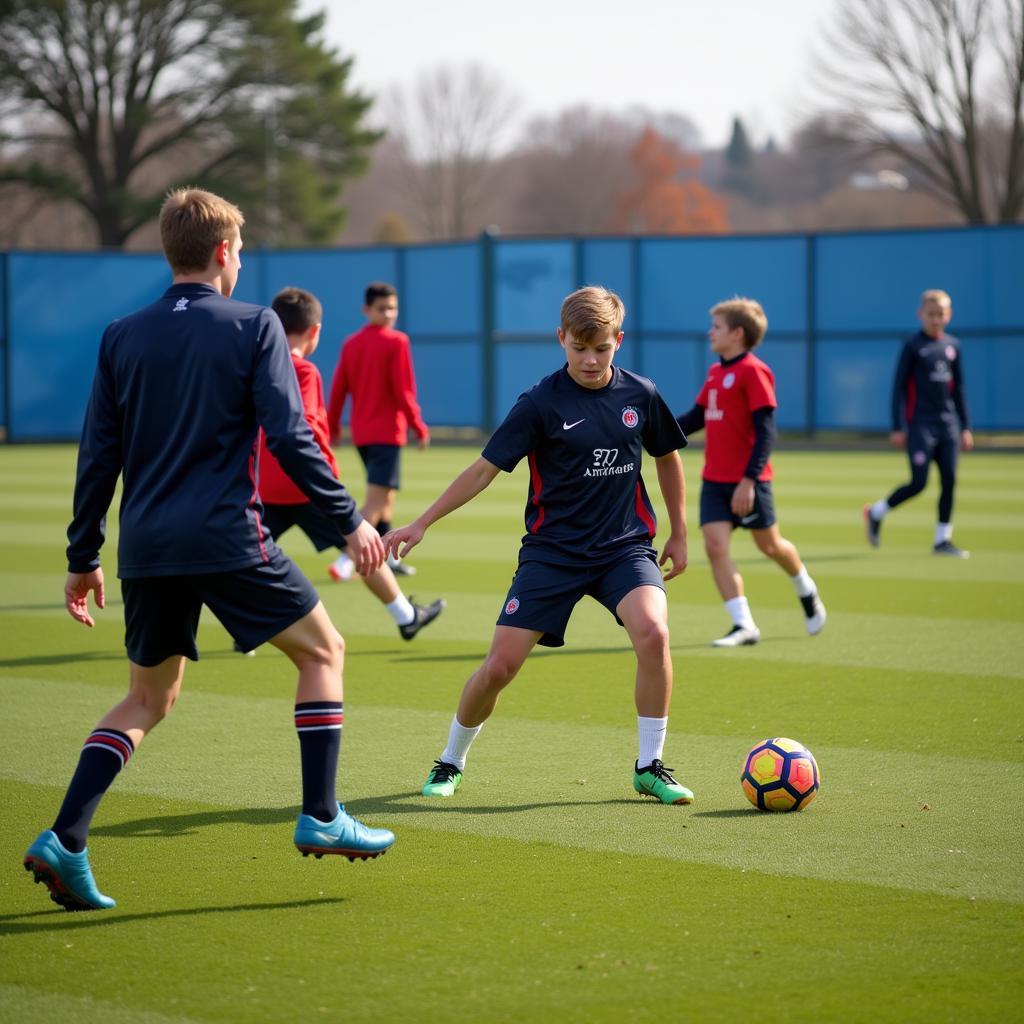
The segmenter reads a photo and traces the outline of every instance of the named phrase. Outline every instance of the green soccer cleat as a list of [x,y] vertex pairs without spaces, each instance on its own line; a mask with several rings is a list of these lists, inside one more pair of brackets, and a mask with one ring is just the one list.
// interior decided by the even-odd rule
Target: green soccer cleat
[[421,791],[423,796],[432,797],[452,797],[462,781],[462,771],[454,765],[437,759]]
[[674,779],[671,774],[672,769],[666,768],[661,760],[655,759],[650,765],[641,770],[637,762],[635,769],[633,782],[634,788],[640,795],[655,797],[665,804],[690,804],[693,800],[693,793]]

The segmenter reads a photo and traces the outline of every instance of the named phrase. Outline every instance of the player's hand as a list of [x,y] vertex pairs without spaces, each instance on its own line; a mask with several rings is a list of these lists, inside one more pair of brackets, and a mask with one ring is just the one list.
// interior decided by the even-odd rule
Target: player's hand
[[419,438],[418,443],[418,447],[421,451],[425,450],[429,447],[430,441],[429,434],[423,436]]
[[744,477],[734,490],[731,502],[731,510],[733,514],[742,517],[749,515],[754,506],[755,490],[755,482],[749,478]]
[[889,436],[890,444],[896,448],[903,448],[906,443],[906,433],[903,431],[892,431]]
[[972,432],[968,429],[966,429],[961,432],[960,442],[962,451],[968,452],[972,450],[974,446],[974,441]]
[[671,561],[671,569],[664,573],[663,577],[666,582],[684,572],[688,564],[687,540],[685,536],[670,535],[659,559],[659,566],[664,567],[667,561]]
[[388,554],[396,558],[404,558],[422,539],[426,532],[424,528],[414,523],[406,526],[394,529],[384,536],[384,543]]
[[68,573],[64,589],[65,605],[72,618],[91,628],[96,625],[89,611],[88,598],[90,591],[94,593],[97,607],[101,609],[105,607],[104,579],[102,569],[98,568],[88,573]]
[[385,548],[378,531],[364,519],[353,532],[345,535],[347,552],[355,564],[356,570],[362,577],[368,577],[380,567],[386,556]]

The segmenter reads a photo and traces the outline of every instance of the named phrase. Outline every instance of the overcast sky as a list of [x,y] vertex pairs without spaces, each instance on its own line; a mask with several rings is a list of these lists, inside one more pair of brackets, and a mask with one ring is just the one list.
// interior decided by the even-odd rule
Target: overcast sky
[[328,10],[327,40],[354,60],[354,84],[372,94],[414,81],[417,73],[441,64],[481,63],[496,73],[522,102],[524,119],[579,103],[619,111],[634,105],[685,114],[697,124],[706,145],[721,146],[727,141],[733,116],[740,115],[758,143],[771,134],[781,140],[815,104],[811,88],[811,49],[842,0],[585,0],[302,0],[302,11]]

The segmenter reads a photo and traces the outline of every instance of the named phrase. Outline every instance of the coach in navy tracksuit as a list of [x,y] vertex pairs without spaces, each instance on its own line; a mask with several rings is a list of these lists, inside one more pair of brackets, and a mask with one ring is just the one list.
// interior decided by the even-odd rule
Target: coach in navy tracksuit
[[933,459],[939,468],[941,487],[933,552],[939,555],[966,557],[970,554],[952,543],[952,515],[958,454],[960,448],[971,450],[973,442],[964,395],[961,352],[958,340],[944,331],[952,316],[951,298],[945,291],[929,290],[922,295],[919,313],[922,329],[904,343],[896,370],[892,398],[892,425],[891,442],[898,447],[906,445],[911,469],[911,480],[894,490],[888,497],[864,508],[868,542],[875,547],[879,545],[881,523],[886,513],[921,492],[926,485],[929,465]]
[[[207,192],[185,188],[169,195],[160,216],[161,239],[174,275],[174,285],[151,306],[112,323],[104,333],[82,436],[68,550],[66,605],[73,618],[90,627],[89,593],[104,607],[104,581],[99,559],[107,513],[119,475],[123,481],[118,552],[130,670],[130,694],[104,717],[87,740],[58,818],[27,851],[24,865],[47,884],[55,901],[74,911],[115,906],[94,884],[85,841],[96,805],[144,737],[170,711],[180,691],[186,658],[197,660],[196,631],[202,606],[206,604],[244,650],[268,641],[284,652],[299,670],[295,715],[302,761],[303,805],[294,840],[303,853],[377,856],[395,841],[390,831],[366,828],[338,807],[335,779],[343,717],[342,641],[309,581],[276,547],[263,524],[258,492],[257,431],[262,424],[272,453],[320,511],[330,518],[364,576],[381,566],[384,546],[326,463],[307,424],[283,328],[273,310],[230,299],[240,268],[242,215],[235,206]],[[226,720],[225,732],[240,726]]]

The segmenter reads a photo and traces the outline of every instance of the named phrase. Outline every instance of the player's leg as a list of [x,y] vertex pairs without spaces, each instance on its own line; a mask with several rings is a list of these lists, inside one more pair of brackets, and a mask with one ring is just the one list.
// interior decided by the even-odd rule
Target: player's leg
[[940,439],[936,446],[934,457],[940,476],[940,495],[938,505],[938,517],[934,541],[933,552],[938,555],[962,558],[969,558],[969,552],[961,549],[952,542],[952,517],[956,480],[956,473],[959,449],[959,438],[952,434]]
[[662,759],[666,736],[673,681],[673,669],[670,649],[667,598],[661,585],[640,585],[626,594],[616,607],[616,615],[625,627],[636,655],[635,703],[638,717],[638,755],[634,768],[633,788],[642,795],[655,796],[665,804],[686,804],[692,802],[693,793],[674,779]]
[[201,605],[184,578],[126,580],[121,583],[125,607],[126,644],[130,667],[129,694],[102,718],[85,742],[74,774],[52,828],[40,834],[24,856],[24,866],[49,888],[53,900],[69,910],[108,909],[116,903],[97,889],[91,870],[87,845],[89,826],[101,800],[145,736],[165,717],[176,701],[183,677],[185,656],[196,659],[195,636]]
[[880,530],[882,522],[888,512],[920,493],[927,484],[928,469],[935,442],[929,431],[916,424],[912,424],[908,427],[907,438],[907,452],[911,475],[910,480],[892,491],[889,496],[866,506],[864,510],[867,538],[870,545],[878,548],[880,541]]
[[364,579],[366,586],[383,605],[397,626],[400,634],[404,640],[412,640],[420,630],[437,618],[445,608],[446,602],[442,597],[427,605],[418,605],[405,596],[398,584],[393,571],[387,564],[383,564],[372,574]]
[[757,548],[782,568],[789,577],[803,609],[808,635],[815,635],[823,629],[827,616],[826,608],[820,598],[815,582],[809,575],[795,546],[781,535],[776,522],[765,528],[750,530]]
[[743,588],[743,580],[731,557],[730,546],[733,529],[732,521],[717,520],[703,523],[701,527],[704,538],[705,546],[715,583],[733,623],[733,628],[724,636],[712,642],[714,646],[730,647],[756,644],[761,637],[753,618]]
[[497,625],[486,659],[467,680],[449,730],[448,741],[422,789],[423,796],[451,796],[459,786],[470,746],[493,711],[501,692],[514,678],[543,633],[528,629]]
[[312,611],[273,637],[269,641],[290,659],[298,670],[295,710],[295,726],[299,737],[302,778],[302,810],[295,829],[294,844],[305,856],[311,853],[318,858],[326,854],[347,856],[350,860],[372,858],[384,853],[396,840],[390,830],[368,828],[345,811],[336,796],[336,779],[343,721],[343,681],[344,641],[333,625],[321,602]]

